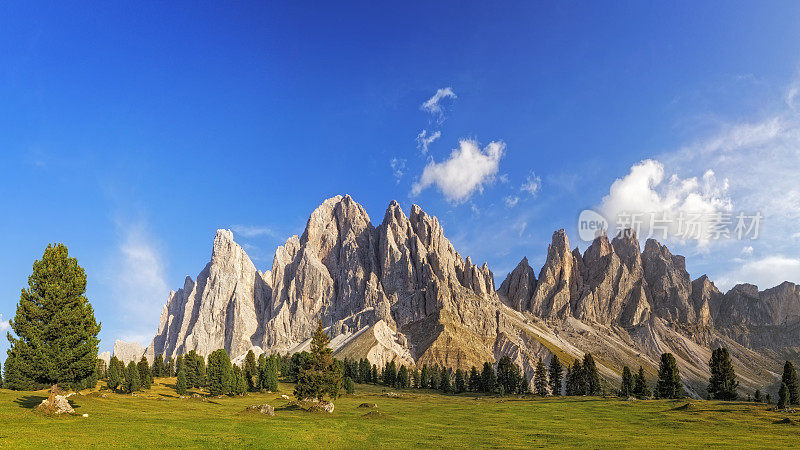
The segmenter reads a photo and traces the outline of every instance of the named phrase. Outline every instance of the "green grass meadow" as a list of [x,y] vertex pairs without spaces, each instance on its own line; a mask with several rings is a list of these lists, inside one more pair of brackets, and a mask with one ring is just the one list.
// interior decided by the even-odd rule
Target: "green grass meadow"
[[[800,439],[800,415],[768,411],[767,406],[743,402],[687,401],[626,401],[608,398],[554,398],[482,397],[470,394],[446,395],[424,390],[396,390],[401,398],[382,396],[387,390],[377,386],[357,385],[357,393],[336,400],[334,414],[312,413],[290,407],[277,393],[250,394],[244,397],[206,398],[177,398],[172,387],[175,379],[157,379],[153,389],[136,395],[88,393],[68,398],[76,411],[76,415],[52,417],[39,414],[32,408],[47,396],[47,391],[25,392],[0,389],[0,445],[12,448],[63,445],[69,447],[258,447],[273,448],[458,447],[526,448],[547,446],[603,448],[724,447],[751,448],[796,446]],[[272,417],[244,411],[247,406],[264,403],[275,406],[276,415]],[[291,395],[293,385],[281,383],[282,392]],[[365,402],[378,404],[376,409],[358,408]],[[779,423],[788,417],[792,423]]]

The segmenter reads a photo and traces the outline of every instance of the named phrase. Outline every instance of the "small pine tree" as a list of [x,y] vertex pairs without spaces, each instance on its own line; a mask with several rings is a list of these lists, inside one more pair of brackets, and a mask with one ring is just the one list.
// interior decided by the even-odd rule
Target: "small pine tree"
[[401,365],[397,375],[397,380],[396,385],[400,388],[407,388],[409,385],[409,377],[408,370],[405,365]]
[[248,391],[247,382],[245,379],[244,372],[238,365],[234,364],[232,366],[231,395],[246,395]]
[[359,383],[367,383],[371,382],[371,367],[368,360],[364,357],[360,362],[359,367],[360,379]]
[[383,374],[383,379],[384,385],[391,387],[396,386],[397,376],[397,370],[395,361],[392,361],[388,363],[387,362]]
[[797,373],[792,362],[786,361],[782,378],[782,383],[786,385],[788,392],[788,404],[792,405],[796,405],[800,404],[800,389],[798,385],[798,378]]
[[637,398],[641,399],[645,399],[651,397],[651,393],[645,378],[644,371],[641,365],[634,380],[634,386],[633,393]]
[[374,363],[372,366],[371,373],[371,380],[372,384],[377,384],[378,382],[378,372],[377,367]]
[[430,389],[435,389],[433,390],[439,389],[440,383],[440,378],[439,369],[437,365],[432,365],[430,369],[429,381],[430,383]]
[[123,384],[126,377],[125,374],[125,366],[116,356],[112,356],[107,373],[107,385],[109,389],[114,390],[122,389],[125,390]]
[[600,393],[601,389],[599,373],[596,366],[595,362],[590,352],[584,355],[582,372],[585,391],[586,395],[597,395]]
[[622,381],[619,394],[620,394],[620,397],[626,398],[633,395],[634,389],[634,378],[630,369],[628,366],[623,366]]
[[557,355],[553,355],[550,362],[549,367],[549,372],[548,374],[550,391],[553,396],[561,396],[562,385],[563,367]]
[[763,400],[761,391],[759,390],[761,389],[756,389],[755,393],[753,398],[754,402],[758,403],[762,403]]
[[143,355],[137,366],[140,373],[140,377],[143,389],[150,389],[153,382],[153,378],[149,363],[147,359]]
[[181,370],[185,370],[184,371],[187,376],[187,386],[190,386],[188,379],[188,373],[186,373],[185,368],[185,361],[182,355],[178,355],[175,361],[175,366],[174,370],[177,377],[177,373]]
[[165,375],[163,376],[169,377],[176,376],[177,374],[175,370],[175,362],[174,357],[170,356],[167,361],[165,366]]
[[309,365],[301,369],[294,394],[298,399],[315,398],[322,401],[326,395],[334,399],[338,397],[342,387],[342,374],[333,360],[332,351],[328,346],[329,340],[323,329],[320,321],[311,341],[311,360]]
[[541,358],[540,357],[535,368],[534,377],[534,393],[542,397],[547,396],[548,392],[548,387],[547,370]]
[[499,359],[497,366],[497,379],[498,385],[502,386],[505,392],[510,394],[515,392],[518,390],[519,382],[519,369],[512,361],[509,355],[504,355]]
[[709,362],[709,367],[711,374],[709,381],[708,392],[714,399],[721,400],[736,400],[738,393],[737,394],[738,383],[728,351],[724,346],[716,349],[712,351],[712,356]]
[[266,359],[264,382],[262,388],[270,392],[279,392],[278,381],[278,369],[280,364],[277,356],[273,355]]
[[353,394],[355,391],[355,384],[353,380],[349,377],[345,377],[343,383],[344,389],[347,394]]
[[177,376],[176,387],[176,393],[182,396],[186,395],[187,391],[187,385],[186,372],[183,366],[178,372]]
[[655,391],[658,398],[667,399],[671,399],[682,398],[684,395],[679,371],[675,357],[672,353],[663,353],[661,356],[658,378]]
[[495,393],[497,384],[496,375],[493,366],[489,362],[485,362],[483,368],[481,375],[481,391],[485,393]]
[[165,376],[165,368],[163,358],[161,354],[157,354],[154,358],[152,369],[152,373],[153,377],[161,377]]
[[420,370],[415,368],[413,374],[412,379],[412,383],[410,387],[417,387],[418,389],[420,382]]
[[227,352],[223,349],[217,349],[209,355],[206,374],[208,381],[208,385],[209,395],[216,396],[227,394],[232,391],[231,384],[233,375],[231,362]]
[[464,373],[460,368],[455,371],[454,387],[456,393],[463,393],[466,389],[466,385]]
[[439,389],[446,393],[450,393],[452,390],[450,379],[450,370],[444,366],[440,372],[440,380]]
[[476,367],[473,365],[470,371],[468,387],[469,391],[474,392],[480,392],[481,388],[481,378]]
[[418,384],[418,388],[425,389],[429,387],[430,381],[430,372],[427,364],[423,364],[420,375],[420,380]]
[[129,363],[125,372],[125,382],[126,392],[131,393],[141,390],[141,381],[140,372],[138,366],[133,361],[129,362]]
[[785,383],[781,383],[781,386],[779,391],[777,407],[780,410],[785,409],[789,398],[789,389]]
[[259,387],[258,384],[258,372],[257,368],[255,355],[253,351],[249,350],[245,358],[244,371],[243,375],[247,386],[247,390],[252,392],[257,391]]
[[102,359],[98,358],[96,361],[96,373],[98,380],[102,380],[107,378],[107,366],[106,362]]

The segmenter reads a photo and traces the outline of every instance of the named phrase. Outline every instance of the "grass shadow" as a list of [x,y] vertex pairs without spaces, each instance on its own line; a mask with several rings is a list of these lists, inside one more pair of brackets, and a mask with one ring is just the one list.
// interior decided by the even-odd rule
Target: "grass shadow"
[[18,404],[21,408],[32,409],[40,404],[44,400],[48,397],[32,395],[28,395],[30,396],[25,396],[15,399],[14,403]]

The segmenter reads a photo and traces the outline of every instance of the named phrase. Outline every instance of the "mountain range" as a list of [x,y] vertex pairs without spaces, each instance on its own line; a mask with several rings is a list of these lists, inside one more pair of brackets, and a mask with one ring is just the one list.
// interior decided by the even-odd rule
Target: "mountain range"
[[407,216],[396,201],[390,203],[379,226],[374,226],[363,207],[347,195],[330,198],[311,213],[302,236],[293,236],[276,249],[271,270],[259,271],[228,229],[215,232],[211,260],[194,280],[187,276],[182,288],[169,293],[156,334],[147,349],[117,341],[113,352],[124,359],[137,359],[143,354],[152,361],[155,354],[174,356],[193,350],[204,356],[221,347],[240,362],[248,350],[285,353],[305,350],[318,320],[327,329],[336,358],[366,358],[380,367],[391,360],[407,365],[435,364],[465,370],[508,354],[530,379],[539,358],[547,363],[554,354],[567,364],[591,351],[603,378],[617,386],[624,364],[635,370],[641,365],[651,379],[655,377],[661,352],[674,353],[688,394],[704,398],[712,349],[722,345],[729,349],[743,392],[775,387],[784,359],[798,359],[800,336],[800,286],[787,282],[760,292],[755,285],[739,284],[723,294],[706,275],[691,280],[683,258],[655,240],[647,239],[642,250],[637,235],[626,231],[611,239],[600,234],[583,253],[571,248],[564,230],[554,232],[544,265],[537,274],[525,257],[496,289],[492,270],[461,256],[446,237],[438,220],[413,204]]

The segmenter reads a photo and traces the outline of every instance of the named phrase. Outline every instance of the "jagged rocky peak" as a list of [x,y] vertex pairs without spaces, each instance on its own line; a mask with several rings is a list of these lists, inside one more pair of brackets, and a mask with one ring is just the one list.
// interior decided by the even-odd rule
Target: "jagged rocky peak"
[[678,255],[672,255],[667,247],[652,239],[647,239],[642,256],[645,277],[650,291],[650,297],[653,313],[669,322],[684,323],[696,323],[696,314],[694,308],[690,303],[691,291],[692,287],[689,275],[685,268],[685,257]]
[[114,356],[126,365],[130,362],[138,362],[141,358],[144,352],[144,348],[137,342],[127,342],[120,340],[115,340],[113,348],[113,356]]
[[512,270],[501,284],[498,293],[502,301],[510,307],[520,311],[526,311],[530,309],[530,301],[534,294],[537,282],[534,270],[529,264],[527,258],[523,257],[516,267]]
[[564,229],[560,229],[553,234],[551,243],[548,248],[547,258],[540,272],[537,284],[530,308],[531,312],[541,317],[559,317],[563,318],[572,314],[571,299],[576,297],[582,286],[582,280],[576,268],[577,264],[576,258],[570,250],[568,239]]
[[740,325],[745,326],[779,326],[795,324],[800,320],[800,286],[787,281],[777,286],[760,292],[757,286],[745,283],[736,285],[720,298],[716,307],[715,324],[722,326]]
[[705,274],[692,281],[691,298],[695,311],[698,324],[702,326],[711,326],[713,323],[713,315],[717,313],[713,308],[718,307],[719,301],[722,296],[722,294],[708,277]]

